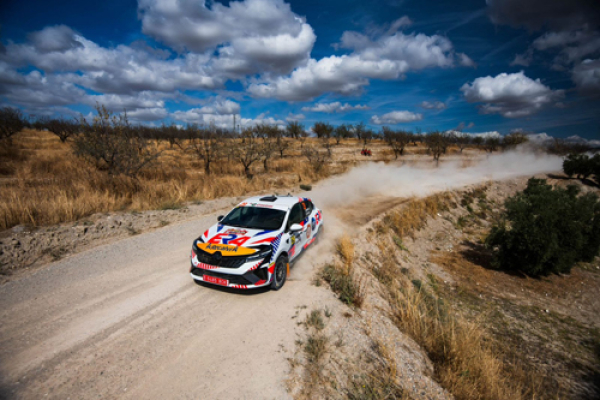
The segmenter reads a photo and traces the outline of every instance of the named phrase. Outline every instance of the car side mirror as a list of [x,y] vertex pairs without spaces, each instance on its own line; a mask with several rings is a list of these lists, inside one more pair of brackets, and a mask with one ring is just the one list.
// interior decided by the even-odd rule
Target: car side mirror
[[220,222],[224,217],[225,216],[221,215],[217,217],[217,221]]
[[302,226],[299,224],[292,224],[290,228],[290,231],[295,233],[298,232],[302,231]]

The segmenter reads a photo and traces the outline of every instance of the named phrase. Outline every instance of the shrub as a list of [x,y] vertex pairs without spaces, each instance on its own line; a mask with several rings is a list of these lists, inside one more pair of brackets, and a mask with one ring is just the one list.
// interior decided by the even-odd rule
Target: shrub
[[150,151],[147,141],[137,134],[128,122],[126,115],[113,116],[104,106],[97,106],[96,109],[98,114],[90,125],[82,118],[82,129],[84,133],[76,137],[74,141],[75,154],[94,165],[98,170],[105,171],[112,176],[122,175],[136,179],[141,170],[151,164],[158,157],[158,153]]
[[591,160],[587,155],[583,154],[569,154],[563,162],[563,171],[570,177],[576,174],[579,179],[585,179],[594,173],[594,160],[598,159],[597,155]]
[[494,226],[487,240],[487,244],[495,250],[495,262],[498,267],[508,270],[518,270],[532,276],[546,275],[552,273],[568,273],[574,264],[580,261],[591,261],[598,253],[600,246],[600,204],[596,195],[590,193],[579,197],[578,187],[570,186],[566,189],[551,187],[545,180],[531,178],[525,190],[508,199],[505,204],[506,210],[504,217],[505,221],[499,225]]
[[8,107],[0,108],[0,144],[6,144],[10,145],[12,140],[12,136],[19,132],[25,128],[26,124],[23,118],[20,110]]

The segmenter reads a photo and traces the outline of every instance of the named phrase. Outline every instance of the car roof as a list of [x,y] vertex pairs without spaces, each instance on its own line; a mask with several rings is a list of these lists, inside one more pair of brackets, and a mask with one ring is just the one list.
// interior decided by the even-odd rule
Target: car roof
[[283,210],[289,209],[295,204],[301,201],[310,200],[305,198],[289,195],[285,196],[273,195],[268,195],[266,196],[257,196],[249,198],[240,203],[238,206],[247,206],[254,205],[261,206]]

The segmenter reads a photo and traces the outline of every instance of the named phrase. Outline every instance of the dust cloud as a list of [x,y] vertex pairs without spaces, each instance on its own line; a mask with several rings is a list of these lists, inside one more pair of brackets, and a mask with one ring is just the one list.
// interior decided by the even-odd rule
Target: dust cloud
[[533,154],[528,152],[513,151],[499,154],[494,154],[480,160],[470,161],[471,165],[465,166],[465,161],[455,161],[441,162],[438,167],[420,167],[379,163],[371,163],[357,167],[342,175],[325,181],[309,194],[316,205],[326,210],[351,204],[367,197],[378,195],[394,197],[423,197],[439,192],[458,188],[491,180],[498,180],[562,170],[562,158],[558,156]]
[[[516,150],[509,152],[489,155],[478,160],[442,161],[437,167],[432,163],[428,166],[416,166],[380,163],[370,163],[357,167],[342,175],[328,179],[304,195],[311,197],[317,207],[322,208],[325,229],[324,234],[320,236],[318,245],[303,256],[292,274],[291,279],[301,279],[309,275],[313,265],[325,262],[332,256],[337,239],[346,234],[353,236],[361,226],[353,226],[351,222],[342,220],[336,216],[343,209],[359,212],[370,212],[369,207],[376,208],[376,204],[371,204],[370,199],[375,203],[380,199],[422,197],[449,190],[455,190],[465,186],[482,183],[493,180],[500,180],[533,175],[546,172],[560,171],[562,167],[562,157]],[[362,210],[351,210],[358,207]]]

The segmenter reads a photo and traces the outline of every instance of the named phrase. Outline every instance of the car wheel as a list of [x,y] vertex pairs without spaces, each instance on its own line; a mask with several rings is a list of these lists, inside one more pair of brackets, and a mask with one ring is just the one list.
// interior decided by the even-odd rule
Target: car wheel
[[286,280],[289,268],[288,260],[287,257],[282,255],[278,258],[276,262],[272,280],[271,285],[272,290],[278,290],[282,288]]

